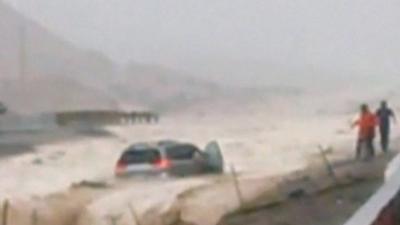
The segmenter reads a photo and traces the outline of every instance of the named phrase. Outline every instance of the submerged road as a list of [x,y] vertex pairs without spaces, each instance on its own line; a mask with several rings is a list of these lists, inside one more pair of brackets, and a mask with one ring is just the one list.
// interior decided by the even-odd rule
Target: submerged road
[[39,129],[25,130],[21,129],[11,130],[0,130],[0,158],[14,156],[35,151],[35,147],[39,145],[48,144],[69,140],[82,138],[93,137],[109,137],[114,135],[108,131],[98,128],[77,129],[73,128],[54,128],[52,129]]

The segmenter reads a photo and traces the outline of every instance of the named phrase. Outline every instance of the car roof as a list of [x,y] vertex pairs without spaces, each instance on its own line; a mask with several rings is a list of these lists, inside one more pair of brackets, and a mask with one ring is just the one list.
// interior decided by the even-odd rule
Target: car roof
[[189,143],[184,143],[174,140],[159,140],[161,141],[153,142],[144,142],[136,143],[128,147],[125,152],[134,151],[144,151],[150,149],[157,149],[159,150],[165,148],[183,145],[189,145]]
[[178,145],[182,145],[183,143],[180,142],[175,140],[160,140],[162,141],[158,141],[157,144],[160,147],[169,147]]

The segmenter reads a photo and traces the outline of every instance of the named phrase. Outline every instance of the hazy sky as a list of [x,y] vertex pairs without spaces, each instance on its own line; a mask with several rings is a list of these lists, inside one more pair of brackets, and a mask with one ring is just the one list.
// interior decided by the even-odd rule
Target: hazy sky
[[240,73],[254,69],[253,73],[266,73],[263,69],[269,65],[279,67],[324,70],[334,73],[338,71],[352,71],[378,73],[396,73],[400,68],[400,1],[395,0],[220,0],[5,0],[15,5],[44,25],[67,39],[84,47],[98,49],[120,62],[133,61],[164,64],[198,73],[222,74],[226,77],[231,73]]

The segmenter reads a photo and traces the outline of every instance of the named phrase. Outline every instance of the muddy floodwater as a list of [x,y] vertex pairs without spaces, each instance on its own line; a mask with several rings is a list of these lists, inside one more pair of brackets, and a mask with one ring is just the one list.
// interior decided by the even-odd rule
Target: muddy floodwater
[[354,185],[337,188],[333,190],[322,193],[316,196],[303,196],[278,205],[230,216],[223,220],[219,225],[295,225],[299,224],[310,225],[342,225],[362,204],[366,202],[371,195],[375,192],[381,183],[381,181],[377,180],[375,181],[371,181],[359,183]]

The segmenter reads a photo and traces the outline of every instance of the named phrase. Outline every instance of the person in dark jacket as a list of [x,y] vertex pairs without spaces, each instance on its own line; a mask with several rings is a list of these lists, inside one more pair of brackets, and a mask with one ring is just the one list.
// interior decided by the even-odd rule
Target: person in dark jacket
[[376,115],[378,119],[380,135],[381,148],[385,153],[389,151],[390,136],[391,120],[396,121],[396,117],[392,109],[390,109],[386,101],[382,101],[381,104],[380,108],[377,110]]

